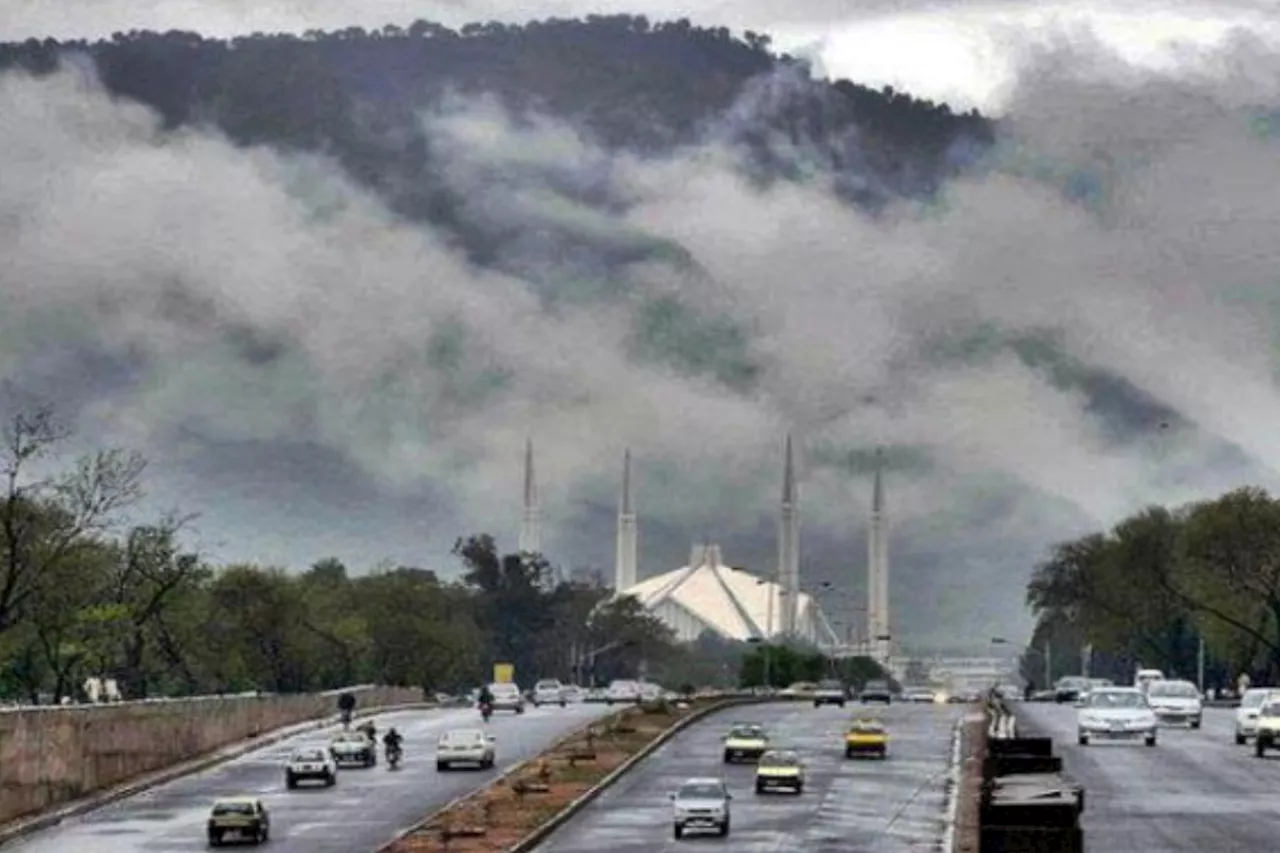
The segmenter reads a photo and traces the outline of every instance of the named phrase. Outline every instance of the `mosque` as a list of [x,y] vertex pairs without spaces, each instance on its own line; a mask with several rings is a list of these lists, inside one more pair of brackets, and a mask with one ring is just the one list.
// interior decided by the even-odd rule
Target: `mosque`
[[[725,639],[743,642],[795,638],[828,649],[854,652],[832,627],[815,597],[802,589],[799,559],[799,508],[792,439],[788,435],[783,448],[781,501],[779,519],[777,571],[763,574],[725,564],[719,544],[695,544],[687,565],[643,580],[638,579],[638,538],[637,517],[632,496],[632,459],[629,449],[624,455],[617,523],[614,587],[616,595],[632,595],[673,630],[680,641],[693,641],[708,630]],[[868,617],[859,651],[888,665],[891,655],[888,610],[888,570],[882,477],[878,466],[874,478],[868,547]],[[532,441],[527,442],[525,451],[523,516],[519,541],[520,552],[540,552],[540,523]]]

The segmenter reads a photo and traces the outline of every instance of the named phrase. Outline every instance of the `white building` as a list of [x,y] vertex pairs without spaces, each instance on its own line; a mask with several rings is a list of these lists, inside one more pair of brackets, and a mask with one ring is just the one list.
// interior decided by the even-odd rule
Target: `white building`
[[[694,547],[688,565],[646,580],[625,591],[639,599],[646,608],[674,630],[679,641],[694,641],[707,629],[726,639],[744,641],[778,637],[784,634],[782,622],[785,602],[790,595],[781,585],[744,570],[731,568],[723,563],[719,545]],[[817,644],[830,645],[838,640],[815,599],[801,591],[795,597],[795,637]]]

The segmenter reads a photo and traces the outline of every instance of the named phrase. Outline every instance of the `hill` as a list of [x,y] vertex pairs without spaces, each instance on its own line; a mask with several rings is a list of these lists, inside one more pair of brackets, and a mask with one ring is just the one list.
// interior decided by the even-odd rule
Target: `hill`
[[0,70],[21,68],[40,75],[52,72],[67,51],[88,53],[111,93],[151,105],[170,127],[212,123],[238,143],[331,153],[364,183],[379,189],[402,215],[458,225],[457,202],[432,174],[430,145],[421,133],[419,115],[450,94],[488,93],[516,110],[535,109],[568,121],[605,146],[654,153],[712,137],[747,147],[764,177],[783,177],[798,167],[795,150],[840,175],[839,188],[852,200],[871,209],[897,194],[927,195],[992,139],[990,123],[976,112],[955,115],[948,106],[850,83],[813,81],[804,62],[772,51],[769,36],[695,27],[687,19],[656,24],[642,16],[616,15],[574,20],[550,19],[519,26],[496,23],[470,24],[457,31],[427,21],[369,32],[359,28],[302,34],[255,34],[225,41],[180,31],[117,33],[104,42],[29,40],[0,45]]

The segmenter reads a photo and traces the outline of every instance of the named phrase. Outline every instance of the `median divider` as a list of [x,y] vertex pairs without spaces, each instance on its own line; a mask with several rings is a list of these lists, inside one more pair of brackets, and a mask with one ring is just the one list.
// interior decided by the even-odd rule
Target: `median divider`
[[[625,708],[580,728],[535,757],[515,765],[485,787],[459,797],[398,836],[378,853],[432,853],[438,851],[525,853],[534,849],[619,779],[682,730],[718,712],[737,706],[783,701],[774,696],[742,695],[718,697],[697,708],[696,703],[658,701]],[[605,757],[615,758],[627,756],[601,776]],[[554,801],[571,790],[573,798],[567,802]],[[677,718],[654,730],[654,726],[669,717]]]
[[1063,774],[1061,757],[1054,755],[1052,738],[1027,736],[1019,732],[1016,719],[1003,698],[993,694],[987,700],[985,711],[986,748],[981,757],[981,779],[978,808],[978,853],[1083,853],[1084,846],[1080,817],[1085,805],[1085,791]]
[[[57,826],[64,821],[96,810],[112,803],[144,792],[184,777],[196,774],[302,734],[321,730],[340,724],[340,715],[329,714],[322,718],[284,727],[263,733],[199,757],[145,775],[59,806],[47,812],[14,821],[0,828],[0,847],[14,840]],[[417,710],[433,710],[440,707],[437,703],[419,702],[368,708],[354,712],[353,719],[362,719],[378,715]]]

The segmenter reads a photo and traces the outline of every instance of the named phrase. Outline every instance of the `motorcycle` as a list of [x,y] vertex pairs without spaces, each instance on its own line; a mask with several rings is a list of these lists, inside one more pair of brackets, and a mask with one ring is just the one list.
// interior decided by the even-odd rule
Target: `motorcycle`
[[482,703],[480,706],[480,710],[483,720],[487,723],[491,718],[493,711],[491,704],[487,703]]
[[389,769],[393,770],[397,769],[400,760],[402,756],[402,751],[400,747],[399,746],[386,748],[386,757]]

